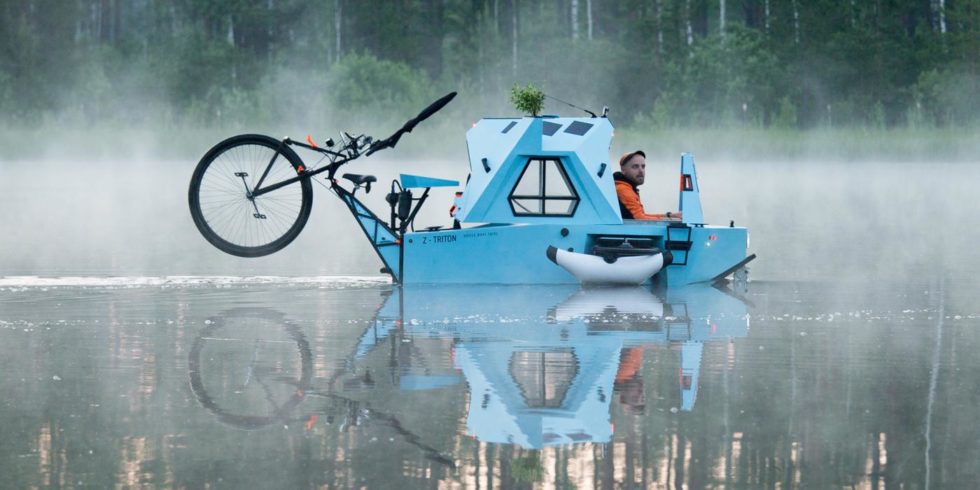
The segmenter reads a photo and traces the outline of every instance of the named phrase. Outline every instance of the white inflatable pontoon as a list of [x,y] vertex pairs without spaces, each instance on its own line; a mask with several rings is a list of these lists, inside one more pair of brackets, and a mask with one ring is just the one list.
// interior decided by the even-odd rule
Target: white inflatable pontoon
[[624,284],[637,285],[642,283],[660,271],[665,265],[670,263],[670,258],[666,259],[662,251],[654,249],[649,254],[625,256],[602,256],[572,252],[549,246],[547,250],[547,255],[550,260],[575,276],[580,282],[588,284]]

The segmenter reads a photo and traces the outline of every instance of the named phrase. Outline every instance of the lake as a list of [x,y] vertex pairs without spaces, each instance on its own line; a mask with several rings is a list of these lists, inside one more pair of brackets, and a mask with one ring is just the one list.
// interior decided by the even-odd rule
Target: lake
[[[217,252],[197,234],[186,210],[186,188],[193,162],[0,162],[3,244],[0,265],[0,402],[0,487],[383,488],[882,488],[969,488],[980,478],[980,425],[977,421],[980,327],[975,247],[980,206],[974,197],[980,166],[968,163],[811,162],[698,162],[705,215],[712,224],[734,221],[751,229],[751,252],[758,254],[747,284],[660,289],[557,286],[396,287],[376,272],[380,266],[340,202],[318,190],[310,223],[295,243],[266,259],[240,259]],[[675,209],[674,164],[654,163],[642,194],[651,210]],[[465,167],[447,162],[409,162],[396,170],[465,180]],[[420,224],[446,224],[451,191],[431,197]],[[377,174],[383,183],[397,174],[394,164]],[[383,192],[373,192],[368,203],[381,210]]]

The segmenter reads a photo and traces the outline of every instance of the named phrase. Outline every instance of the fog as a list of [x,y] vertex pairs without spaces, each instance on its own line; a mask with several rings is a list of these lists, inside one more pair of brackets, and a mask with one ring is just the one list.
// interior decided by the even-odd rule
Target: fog
[[[679,151],[694,151],[706,222],[724,226],[731,221],[750,230],[750,252],[759,256],[751,265],[752,280],[830,280],[931,277],[940,274],[968,277],[980,268],[972,250],[980,236],[976,225],[980,210],[974,187],[980,180],[980,166],[975,162],[778,160],[741,161],[700,157],[696,147],[678,148],[673,158],[664,156],[667,150],[656,147],[648,161],[648,178],[640,193],[649,211],[676,210]],[[247,259],[224,254],[203,240],[191,221],[187,203],[187,188],[196,159],[154,159],[149,155],[109,158],[14,160],[0,162],[0,202],[5,210],[0,219],[4,239],[0,275],[92,275],[101,276],[232,275],[375,275],[382,266],[343,204],[324,186],[314,185],[314,212],[299,238],[285,249],[265,258]],[[388,208],[383,199],[390,182],[403,172],[465,181],[468,172],[463,130],[458,130],[456,139],[440,141],[436,159],[400,158],[399,148],[353,162],[341,171],[377,175],[378,182],[364,200],[379,216],[387,216]],[[451,224],[448,212],[455,188],[434,189],[416,221],[419,227]],[[614,140],[611,160],[628,147]],[[425,139],[430,135],[422,131],[405,137]]]

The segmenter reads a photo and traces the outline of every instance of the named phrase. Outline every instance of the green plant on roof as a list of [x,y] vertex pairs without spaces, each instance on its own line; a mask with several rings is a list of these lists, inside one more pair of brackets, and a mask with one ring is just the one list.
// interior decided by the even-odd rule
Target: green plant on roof
[[526,87],[522,87],[518,84],[514,85],[511,90],[511,95],[510,99],[518,111],[537,117],[543,109],[545,95],[540,89],[529,83]]

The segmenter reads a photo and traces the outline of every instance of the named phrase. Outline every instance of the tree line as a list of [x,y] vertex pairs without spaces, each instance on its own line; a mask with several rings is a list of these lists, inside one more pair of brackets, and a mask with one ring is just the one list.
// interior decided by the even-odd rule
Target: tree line
[[[408,113],[448,90],[460,90],[471,116],[514,113],[507,103],[507,92],[516,83],[534,83],[551,96],[597,112],[607,105],[618,123],[668,127],[724,127],[734,125],[788,128],[833,126],[936,127],[976,125],[980,111],[980,0],[261,0],[0,0],[0,119],[9,124],[37,124],[53,120],[79,123],[223,125],[301,117],[331,121]],[[549,98],[544,112],[576,113],[574,109]]]

